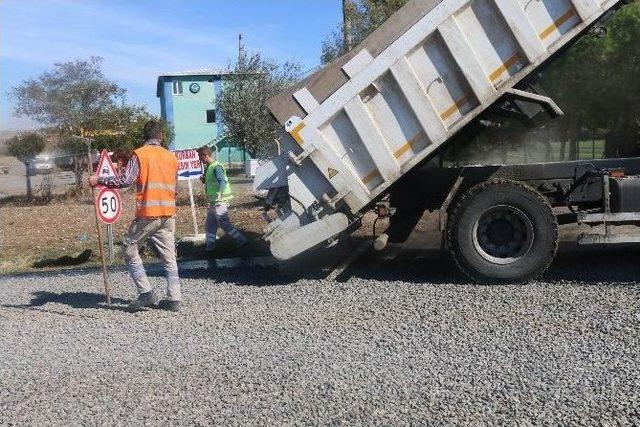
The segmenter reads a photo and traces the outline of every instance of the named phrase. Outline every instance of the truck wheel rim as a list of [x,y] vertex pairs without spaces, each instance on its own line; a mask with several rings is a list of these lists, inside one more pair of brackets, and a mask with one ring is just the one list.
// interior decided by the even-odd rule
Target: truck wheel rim
[[504,205],[492,207],[479,216],[474,225],[473,234],[473,241],[476,251],[486,260],[494,264],[503,265],[515,263],[527,255],[533,246],[534,236],[533,225],[527,215],[517,208]]

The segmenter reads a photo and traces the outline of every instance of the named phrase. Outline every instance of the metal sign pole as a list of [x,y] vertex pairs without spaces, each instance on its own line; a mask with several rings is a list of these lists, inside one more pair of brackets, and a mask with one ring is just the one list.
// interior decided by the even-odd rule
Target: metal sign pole
[[195,236],[197,239],[198,233],[198,228],[196,211],[195,207],[193,189],[192,180],[190,177],[188,180],[189,195],[190,197],[190,202],[194,227]]
[[[100,226],[100,222],[96,208],[94,207],[94,211],[96,224],[96,228],[98,240],[99,250],[102,262],[102,271],[107,305],[110,306],[111,304],[111,298],[107,275],[107,270],[102,238]],[[87,168],[90,177],[92,173],[92,160],[91,156],[90,141],[87,141],[87,153],[88,163]],[[92,195],[95,200],[95,188],[92,187]]]

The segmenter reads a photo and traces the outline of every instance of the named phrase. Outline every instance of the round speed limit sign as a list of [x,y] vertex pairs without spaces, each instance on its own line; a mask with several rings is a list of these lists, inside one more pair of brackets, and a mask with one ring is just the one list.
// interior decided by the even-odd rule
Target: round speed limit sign
[[122,201],[118,189],[111,189],[104,187],[99,192],[95,200],[96,210],[101,221],[106,224],[112,224],[118,221],[122,213]]

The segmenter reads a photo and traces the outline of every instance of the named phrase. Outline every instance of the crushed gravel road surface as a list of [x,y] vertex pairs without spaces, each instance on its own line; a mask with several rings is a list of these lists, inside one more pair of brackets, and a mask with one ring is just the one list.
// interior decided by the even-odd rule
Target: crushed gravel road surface
[[435,256],[412,261],[362,262],[347,283],[329,283],[318,276],[267,269],[247,271],[196,271],[184,273],[185,307],[178,315],[154,309],[134,314],[124,308],[133,291],[125,272],[112,273],[114,305],[110,310],[102,303],[100,271],[81,271],[0,278],[0,425],[66,424],[140,424],[241,425],[318,424],[531,425],[640,425],[640,250],[565,253],[542,280],[525,286],[480,287],[465,283],[450,264]]

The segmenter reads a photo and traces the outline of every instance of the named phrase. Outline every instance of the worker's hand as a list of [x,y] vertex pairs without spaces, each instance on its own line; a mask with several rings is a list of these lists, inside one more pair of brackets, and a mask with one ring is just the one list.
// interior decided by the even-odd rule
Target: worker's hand
[[89,177],[89,184],[91,187],[95,187],[99,184],[98,183],[99,176],[95,174]]

